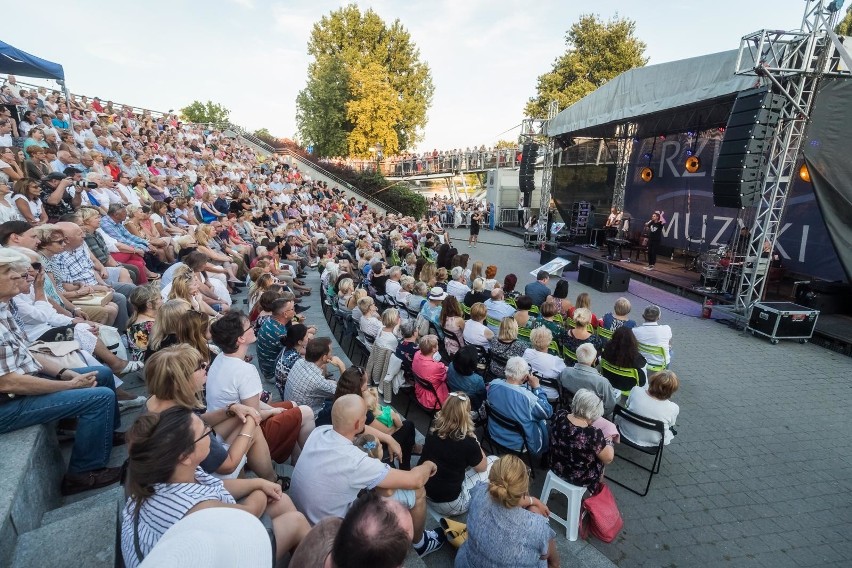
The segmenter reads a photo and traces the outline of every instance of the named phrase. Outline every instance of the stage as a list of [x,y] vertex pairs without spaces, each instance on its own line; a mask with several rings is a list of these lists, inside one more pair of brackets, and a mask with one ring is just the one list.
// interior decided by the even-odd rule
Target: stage
[[[679,251],[663,256],[658,256],[654,270],[646,270],[647,261],[643,252],[636,261],[636,251],[626,247],[622,251],[624,261],[606,259],[608,252],[606,246],[597,247],[581,244],[565,244],[559,243],[559,252],[570,252],[579,255],[581,262],[601,261],[631,273],[630,278],[693,300],[702,304],[709,299],[715,304],[731,304],[732,297],[700,288],[700,259],[697,264],[699,271],[684,268],[692,265],[691,259]],[[813,342],[837,352],[852,355],[852,317],[839,314],[820,314],[816,325]],[[794,282],[787,280],[777,282],[767,283],[764,301],[793,301],[793,292]],[[525,232],[522,228],[505,226],[498,229],[524,239]],[[525,239],[529,247],[534,247],[534,234],[533,240]]]

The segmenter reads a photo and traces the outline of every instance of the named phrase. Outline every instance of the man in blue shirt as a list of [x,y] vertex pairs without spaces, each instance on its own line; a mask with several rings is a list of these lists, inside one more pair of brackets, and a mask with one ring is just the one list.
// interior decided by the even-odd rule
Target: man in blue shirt
[[540,270],[536,277],[537,281],[526,285],[524,293],[533,300],[533,305],[540,307],[551,293],[551,292],[547,285],[549,279],[549,275],[546,271]]
[[[553,414],[553,410],[547,399],[546,394],[540,387],[538,378],[531,374],[529,364],[522,357],[510,357],[505,367],[505,379],[495,379],[487,386],[487,402],[496,412],[519,423],[523,428],[529,451],[534,455],[538,456],[548,449],[548,436],[547,419]],[[524,441],[518,433],[504,428],[493,420],[489,420],[487,426],[489,434],[494,441],[505,448],[520,451]]]

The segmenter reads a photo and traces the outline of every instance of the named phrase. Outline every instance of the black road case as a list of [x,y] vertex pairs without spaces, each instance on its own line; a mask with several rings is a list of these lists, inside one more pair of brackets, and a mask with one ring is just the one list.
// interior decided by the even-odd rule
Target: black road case
[[746,329],[753,334],[758,334],[769,338],[772,344],[777,344],[779,339],[798,339],[802,344],[812,337],[818,316],[820,312],[791,302],[758,302],[754,304],[748,325]]

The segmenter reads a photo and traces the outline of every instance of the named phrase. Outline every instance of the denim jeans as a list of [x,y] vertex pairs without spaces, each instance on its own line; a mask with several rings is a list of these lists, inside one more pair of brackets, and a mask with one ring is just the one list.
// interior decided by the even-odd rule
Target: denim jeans
[[112,432],[120,424],[120,413],[116,399],[113,373],[108,367],[100,366],[72,369],[78,373],[97,372],[97,385],[91,388],[62,391],[48,394],[19,396],[8,402],[0,404],[0,434],[35,425],[47,423],[65,418],[77,418],[77,429],[68,469],[68,473],[80,473],[106,467],[112,448]]

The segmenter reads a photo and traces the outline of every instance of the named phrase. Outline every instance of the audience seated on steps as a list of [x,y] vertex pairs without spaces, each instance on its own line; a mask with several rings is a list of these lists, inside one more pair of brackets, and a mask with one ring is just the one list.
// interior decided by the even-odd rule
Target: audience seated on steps
[[13,269],[13,264],[21,262],[22,255],[7,249],[0,249],[0,434],[39,424],[45,424],[65,418],[77,418],[77,429],[68,469],[62,481],[62,493],[68,495],[112,484],[118,481],[121,469],[107,467],[112,445],[123,443],[123,437],[114,432],[120,425],[120,414],[116,398],[113,374],[109,368],[101,366],[92,367],[62,368],[55,362],[32,355],[27,349],[28,343],[11,310],[9,301],[19,294],[19,281],[29,276]]

